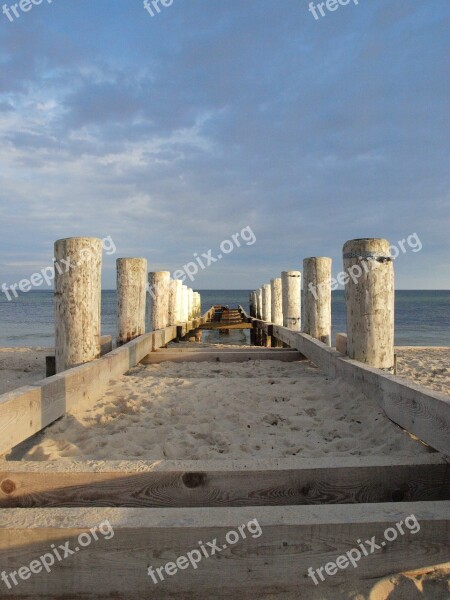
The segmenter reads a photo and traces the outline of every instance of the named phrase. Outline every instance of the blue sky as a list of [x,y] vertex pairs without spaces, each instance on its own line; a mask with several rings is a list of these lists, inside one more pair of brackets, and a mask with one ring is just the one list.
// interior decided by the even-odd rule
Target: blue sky
[[416,233],[422,244],[419,253],[408,246],[395,262],[398,289],[450,289],[449,109],[450,3],[446,0],[359,0],[315,20],[305,0],[176,0],[153,18],[145,11],[141,0],[56,0],[45,2],[11,21],[0,12],[0,282],[14,283],[51,264],[55,239],[74,236],[112,237],[117,248],[116,256],[105,256],[103,286],[114,287],[115,257],[146,256],[150,270],[174,270],[211,248],[216,255],[221,241],[249,226],[257,239],[250,247],[245,244],[199,274],[193,285],[198,288],[255,288],[284,270],[299,269],[304,256],[332,256],[335,274],[342,269],[341,248],[349,238],[385,237],[393,244]]

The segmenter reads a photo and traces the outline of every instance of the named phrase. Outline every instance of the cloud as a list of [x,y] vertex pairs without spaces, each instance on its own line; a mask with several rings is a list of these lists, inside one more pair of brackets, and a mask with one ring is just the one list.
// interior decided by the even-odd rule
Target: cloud
[[[51,257],[54,239],[74,235],[112,236],[121,254],[146,256],[151,264],[170,268],[187,261],[193,252],[214,247],[244,225],[251,225],[259,240],[251,252],[242,252],[203,274],[202,285],[255,286],[285,267],[296,268],[304,256],[330,254],[339,266],[342,245],[347,239],[374,235],[396,241],[416,231],[426,241],[423,252],[431,265],[445,263],[448,231],[447,116],[448,82],[442,75],[449,44],[445,24],[448,8],[430,11],[418,0],[383,1],[345,8],[316,23],[303,2],[288,0],[277,4],[267,0],[205,4],[199,0],[177,3],[151,19],[138,2],[113,4],[100,0],[92,3],[54,3],[50,10],[34,11],[16,23],[1,22],[0,81],[0,248],[10,275],[31,272],[35,257]],[[400,271],[402,286],[441,285],[441,270],[432,268],[422,277],[411,260]],[[112,262],[109,258],[106,285],[114,285]]]

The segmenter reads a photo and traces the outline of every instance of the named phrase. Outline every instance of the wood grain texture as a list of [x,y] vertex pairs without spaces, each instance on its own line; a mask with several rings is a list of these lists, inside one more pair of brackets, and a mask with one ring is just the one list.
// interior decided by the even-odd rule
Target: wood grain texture
[[271,280],[271,320],[274,324],[282,326],[283,324],[282,299],[282,282],[281,278],[276,278]]
[[301,281],[302,277],[300,271],[284,271],[281,273],[282,287],[282,302],[283,324],[286,327],[293,330],[300,331],[301,327]]
[[[300,599],[308,598],[315,585],[307,575],[308,569],[322,566],[355,547],[358,539],[384,540],[384,531],[413,514],[420,524],[420,531],[414,534],[409,530],[359,562],[358,567],[339,570],[333,577],[333,583],[385,577],[393,573],[444,563],[450,559],[448,518],[450,502],[421,502],[416,503],[310,506],[168,509],[139,508],[72,509],[13,509],[0,511],[0,564],[8,573],[50,551],[51,544],[62,544],[67,541],[71,549],[78,547],[78,535],[107,521],[109,525],[102,530],[111,538],[99,534],[99,539],[55,566],[50,576],[46,574],[20,582],[12,597],[54,600],[72,598],[136,600],[168,598],[235,598],[251,593],[255,599],[263,592],[297,591]],[[204,543],[215,539],[220,550],[200,563],[197,569],[190,568],[154,585],[148,574],[148,566],[156,569],[198,547],[201,539]],[[231,547],[226,535],[243,525],[246,536]],[[256,520],[260,528],[245,528]]]
[[253,360],[275,360],[285,362],[292,362],[305,359],[301,353],[289,350],[285,351],[282,350],[263,348],[264,352],[259,351],[255,352],[251,350],[243,351],[226,351],[209,349],[209,352],[198,352],[194,350],[191,352],[186,351],[177,353],[172,351],[160,351],[151,353],[142,360],[140,364],[157,364],[170,361],[175,363],[186,362],[207,362],[236,363],[245,362]]
[[382,239],[365,238],[346,242],[343,249],[344,259],[344,270],[347,276],[345,284],[345,292],[347,319],[347,353],[350,358],[366,363],[374,367],[394,370],[394,269],[389,241]]
[[304,316],[303,331],[307,334],[323,342],[330,347],[331,343],[331,289],[332,259],[327,257],[313,257],[304,259],[303,264],[303,282]]
[[101,285],[102,241],[96,238],[85,238],[80,237],[62,239],[57,241],[54,248],[55,264],[55,352],[56,372],[58,373],[96,359],[100,357],[101,314]]
[[215,461],[166,461],[155,469],[155,463],[138,462],[133,469],[133,463],[105,463],[99,472],[97,463],[80,463],[76,470],[66,471],[67,467],[63,462],[51,468],[30,463],[17,467],[13,461],[0,466],[0,508],[70,507],[83,506],[150,507],[257,506],[337,504],[445,500],[450,499],[450,475],[448,465],[441,458],[427,457],[423,459],[397,459],[393,465],[387,460],[371,458],[334,461],[278,461],[265,467],[259,462],[247,464],[228,461],[218,470]]
[[145,333],[146,307],[147,260],[143,258],[120,258],[116,260],[117,270],[117,345],[122,345],[137,337]]

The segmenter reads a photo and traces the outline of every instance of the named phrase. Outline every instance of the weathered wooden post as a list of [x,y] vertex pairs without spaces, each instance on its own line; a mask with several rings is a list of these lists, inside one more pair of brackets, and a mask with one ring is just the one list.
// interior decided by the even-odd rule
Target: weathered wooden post
[[264,321],[271,322],[271,288],[270,284],[264,284],[262,287],[262,320]]
[[253,291],[249,293],[249,315],[252,317],[256,316],[255,315],[255,295]]
[[285,271],[281,273],[282,287],[282,303],[283,323],[284,327],[297,331],[300,331],[301,327],[301,273],[298,271]]
[[178,323],[182,321],[182,281],[180,280],[175,280],[176,295],[175,298],[175,317],[176,323]]
[[188,319],[190,322],[193,318],[193,313],[194,305],[193,307],[194,301],[194,293],[192,289],[188,287]]
[[150,316],[150,331],[162,329],[168,326],[169,306],[170,280],[170,272],[166,271],[162,271],[158,272],[153,272],[149,273],[149,283],[150,287],[149,292]]
[[182,285],[182,322],[187,322],[189,319],[189,297],[188,288],[186,285]]
[[194,292],[194,296],[195,318],[199,318],[201,315],[201,298],[199,292]]
[[169,296],[168,319],[168,326],[174,325],[177,321],[176,316],[177,304],[176,306],[177,298],[177,284],[176,280],[171,280],[169,283]]
[[304,294],[304,323],[303,332],[317,339],[330,346],[331,344],[331,279],[332,259],[327,257],[310,257],[303,260]]
[[282,298],[282,282],[281,278],[276,278],[271,280],[271,312],[272,322],[276,325],[283,326]]
[[253,316],[253,292],[250,292],[249,295],[249,315],[252,316]]
[[145,333],[146,307],[147,260],[143,258],[120,258],[116,260],[117,274],[117,346],[122,345],[135,338]]
[[367,238],[348,241],[344,246],[343,250],[345,277],[345,292],[347,312],[347,352],[349,357],[378,368],[393,371],[394,365],[394,271],[389,241],[382,239]]
[[262,307],[263,303],[262,298],[262,288],[259,288],[257,291],[257,317],[260,321],[262,318]]
[[100,356],[101,315],[101,284],[102,240],[94,238],[80,238],[65,238],[57,241],[54,249],[55,263],[55,359],[57,373],[84,363],[94,360]]
[[257,292],[253,290],[250,294],[250,300],[249,304],[250,310],[250,316],[254,317],[255,319],[257,316]]

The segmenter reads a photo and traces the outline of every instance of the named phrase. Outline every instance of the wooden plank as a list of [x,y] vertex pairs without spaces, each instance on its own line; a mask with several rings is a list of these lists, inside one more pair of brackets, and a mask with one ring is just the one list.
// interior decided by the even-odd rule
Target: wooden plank
[[238,330],[253,329],[251,324],[241,322],[239,323],[230,324],[222,322],[212,322],[201,325],[200,328],[202,330],[220,330],[224,329],[231,330]]
[[[155,350],[155,355],[162,352],[175,354],[186,353],[209,353],[215,349],[211,346],[199,346],[190,344],[189,346],[178,346]],[[269,349],[265,347],[252,347],[244,346],[246,347],[225,346],[216,350],[222,353],[246,353],[250,352],[256,355],[258,354],[267,352]],[[271,348],[270,352],[279,352],[281,351],[285,353],[289,352],[294,353],[298,353],[297,349],[289,348]]]
[[228,351],[216,350],[210,349],[210,352],[199,352],[195,351],[191,352],[186,351],[177,353],[172,350],[167,352],[163,351],[154,352],[145,357],[140,364],[158,364],[169,361],[177,363],[184,362],[211,362],[234,363],[246,362],[253,360],[275,360],[285,362],[292,362],[306,359],[301,353],[289,350],[287,352],[280,349],[274,351],[265,348],[265,352],[254,352],[253,350],[239,351]]
[[[355,582],[386,577],[394,573],[442,564],[450,560],[449,537],[449,502],[421,502],[413,503],[319,506],[165,509],[140,508],[68,509],[13,509],[0,511],[0,563],[7,574],[51,551],[51,545],[65,545],[75,553],[52,566],[51,574],[41,573],[20,582],[9,597],[38,600],[119,598],[125,600],[172,598],[260,598],[263,593],[297,592],[297,598],[311,598],[316,588],[308,573],[308,568],[318,569],[358,546],[357,540],[372,540],[386,544],[367,556],[361,556],[356,568],[339,569],[328,581],[334,586],[344,582]],[[199,547],[215,540],[217,550],[199,563],[196,569],[190,567],[171,576],[164,572],[164,582],[154,584],[147,570],[151,566],[153,571]],[[98,537],[85,547],[80,547],[79,535],[95,528]],[[388,527],[398,532],[395,541],[387,542],[385,536]],[[402,522],[403,534],[399,533],[395,525]]]
[[3,462],[0,466],[0,508],[86,507],[93,506],[138,507],[196,507],[305,505],[450,500],[450,475],[447,463],[438,455],[413,458],[356,457],[337,459],[286,459],[275,461],[186,461],[130,462],[118,461],[74,463],[67,472],[67,461],[52,461],[48,464],[27,462]]

